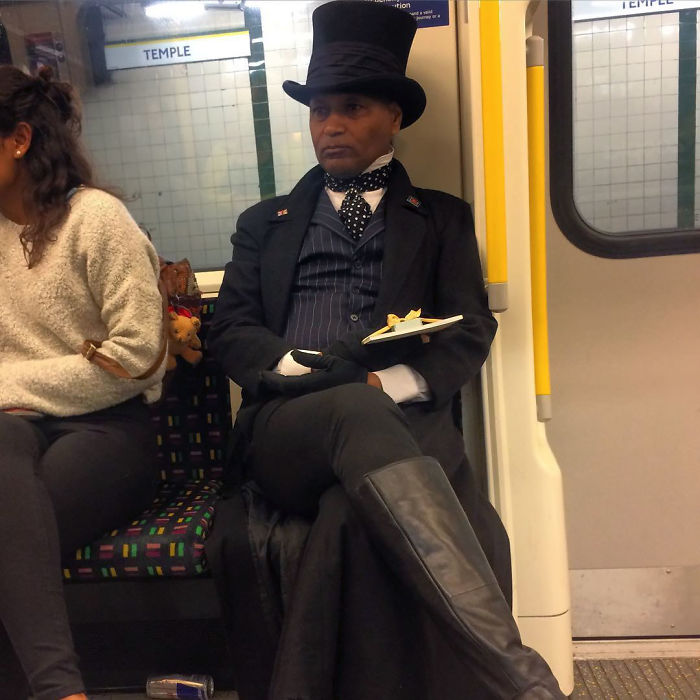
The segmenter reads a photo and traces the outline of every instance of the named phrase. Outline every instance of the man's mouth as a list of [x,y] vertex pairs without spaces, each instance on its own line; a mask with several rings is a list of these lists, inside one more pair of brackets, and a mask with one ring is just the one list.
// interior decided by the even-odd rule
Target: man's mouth
[[336,145],[323,148],[323,155],[330,158],[347,156],[350,152],[350,148],[346,146],[334,146]]

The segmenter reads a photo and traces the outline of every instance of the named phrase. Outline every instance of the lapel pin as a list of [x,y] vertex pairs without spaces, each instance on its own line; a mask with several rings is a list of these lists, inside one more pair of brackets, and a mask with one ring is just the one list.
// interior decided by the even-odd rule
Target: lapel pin
[[284,208],[286,209],[281,209],[277,211],[277,215],[278,217],[285,216],[288,214],[288,209]]
[[410,204],[417,208],[421,206],[421,202],[416,197],[411,195],[407,197],[406,201]]

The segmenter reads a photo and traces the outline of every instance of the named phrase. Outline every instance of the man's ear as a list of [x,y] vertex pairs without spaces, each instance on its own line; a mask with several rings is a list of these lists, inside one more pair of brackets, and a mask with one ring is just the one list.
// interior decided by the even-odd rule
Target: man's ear
[[403,115],[402,110],[398,103],[392,101],[389,106],[392,114],[393,119],[392,126],[392,134],[396,134],[400,131]]

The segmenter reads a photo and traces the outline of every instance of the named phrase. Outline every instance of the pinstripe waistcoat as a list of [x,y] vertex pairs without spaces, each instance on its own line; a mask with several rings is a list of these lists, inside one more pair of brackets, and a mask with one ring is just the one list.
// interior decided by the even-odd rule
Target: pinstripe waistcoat
[[284,337],[294,347],[306,349],[322,349],[351,331],[371,332],[370,321],[381,281],[384,246],[384,200],[382,199],[359,241],[355,241],[347,232],[325,191],[322,190],[303,242],[297,262]]

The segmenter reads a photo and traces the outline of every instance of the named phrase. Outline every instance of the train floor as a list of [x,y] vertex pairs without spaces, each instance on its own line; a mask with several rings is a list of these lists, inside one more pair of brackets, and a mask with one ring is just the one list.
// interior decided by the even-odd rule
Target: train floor
[[577,700],[672,700],[697,700],[700,696],[700,658],[670,658],[603,660],[577,660],[574,667],[575,689],[571,698]]
[[[571,700],[697,700],[700,696],[700,658],[684,657],[663,657],[665,658],[587,659],[576,660],[574,666],[575,689],[571,696]],[[117,693],[113,694],[91,694],[91,700],[147,700],[147,695],[139,693]],[[238,700],[238,695],[233,691],[220,691],[215,693],[214,700]]]

